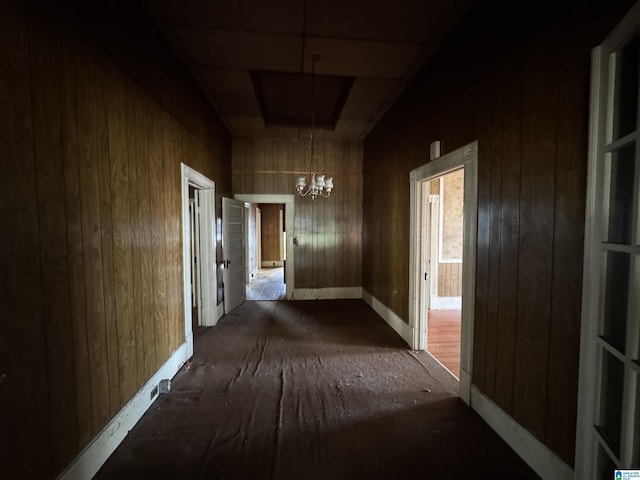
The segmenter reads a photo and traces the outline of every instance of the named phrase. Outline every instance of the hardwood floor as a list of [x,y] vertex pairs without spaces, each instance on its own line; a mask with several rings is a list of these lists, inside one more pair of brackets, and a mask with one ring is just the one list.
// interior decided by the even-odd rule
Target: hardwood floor
[[461,310],[429,310],[428,317],[428,342],[427,349],[433,355],[453,373],[458,379],[460,374],[460,347],[461,325]]

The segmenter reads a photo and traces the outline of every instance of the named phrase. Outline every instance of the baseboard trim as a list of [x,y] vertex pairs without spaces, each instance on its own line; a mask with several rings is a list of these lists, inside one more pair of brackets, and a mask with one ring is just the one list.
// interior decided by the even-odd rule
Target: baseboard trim
[[362,287],[330,287],[328,288],[309,289],[303,288],[295,288],[293,292],[293,300],[314,300],[337,299],[360,299],[362,296]]
[[380,316],[401,336],[410,347],[412,346],[413,342],[414,329],[405,322],[394,312],[384,304],[364,289],[362,289],[362,299]]
[[523,427],[519,424],[495,403],[481,392],[476,386],[471,385],[471,406],[512,449],[543,479],[572,480],[574,475],[573,470]]
[[429,308],[435,310],[462,310],[462,296],[454,297],[444,297],[432,295],[430,299],[430,303]]
[[280,267],[284,267],[284,261],[280,260],[270,260],[268,261],[262,261],[261,263],[261,267],[266,268]]
[[109,457],[157,398],[157,394],[151,399],[151,392],[159,383],[163,379],[171,379],[188,359],[187,354],[187,344],[183,343],[170,357],[108,424],[58,477],[58,480],[85,480],[94,476],[99,470]]

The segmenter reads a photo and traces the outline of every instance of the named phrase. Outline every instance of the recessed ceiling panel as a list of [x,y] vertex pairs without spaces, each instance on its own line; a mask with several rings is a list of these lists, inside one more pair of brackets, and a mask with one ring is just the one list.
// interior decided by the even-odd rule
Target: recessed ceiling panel
[[[354,80],[352,77],[317,75],[313,79],[312,75],[275,72],[256,71],[251,73],[255,90],[262,112],[264,120],[266,126],[310,126],[315,112],[315,124],[316,128],[334,129]],[[315,92],[312,86],[315,81]]]
[[[313,54],[320,56],[314,69],[318,79],[316,105],[317,129],[323,128],[322,138],[343,138],[362,139],[382,116],[463,15],[474,0],[282,0],[144,0],[172,44],[207,95],[232,135],[245,135],[296,138],[302,128],[310,128],[312,106],[309,80]],[[252,79],[250,72],[270,72],[271,77]]]

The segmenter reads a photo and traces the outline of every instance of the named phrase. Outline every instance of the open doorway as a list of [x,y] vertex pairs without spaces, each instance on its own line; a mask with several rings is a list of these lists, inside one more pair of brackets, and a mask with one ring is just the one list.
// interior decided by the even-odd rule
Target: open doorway
[[246,290],[247,300],[282,300],[286,298],[285,271],[286,256],[285,205],[272,203],[249,203],[247,219],[247,276],[248,282]]
[[[294,204],[295,196],[291,194],[237,194],[233,197],[249,205],[250,210],[252,203],[256,205],[256,217],[260,217],[260,222],[264,224],[264,205],[282,205],[282,226],[278,228],[282,235],[280,260],[283,264],[279,267],[277,259],[275,267],[282,268],[284,276],[285,299],[292,299],[294,290],[294,253],[293,235],[294,221]],[[254,259],[247,258],[248,271],[246,277],[250,284],[254,283],[257,272],[262,265],[269,266],[264,263],[269,261],[272,269],[274,260],[266,258],[261,254],[265,249],[251,246],[252,238],[247,238],[248,251],[253,251]],[[251,217],[252,213],[249,210],[247,216],[248,220],[247,233],[252,225]],[[264,243],[263,239],[256,237],[253,243]],[[278,224],[280,224],[280,214],[278,214]],[[255,219],[253,223],[255,229]]]
[[216,220],[214,200],[215,196],[215,182],[182,163],[181,168],[182,198],[183,282],[185,330],[185,337],[187,345],[187,357],[193,356],[193,343],[194,333],[199,327],[215,325],[223,312],[222,304],[218,302],[216,293],[218,288],[216,260]]
[[[451,371],[455,370],[460,381],[459,392],[462,400],[469,404],[471,378],[477,218],[477,143],[474,142],[413,170],[410,175],[411,198],[410,273],[410,324],[414,331],[413,347],[418,350],[427,350],[438,359]],[[455,197],[461,197],[462,205],[456,202]]]
[[428,243],[427,262],[430,268],[427,277],[429,284],[429,307],[427,311],[427,350],[458,379],[460,375],[460,351],[462,295],[462,266],[464,191],[464,167],[442,175],[428,181],[430,212],[429,238],[425,239]]

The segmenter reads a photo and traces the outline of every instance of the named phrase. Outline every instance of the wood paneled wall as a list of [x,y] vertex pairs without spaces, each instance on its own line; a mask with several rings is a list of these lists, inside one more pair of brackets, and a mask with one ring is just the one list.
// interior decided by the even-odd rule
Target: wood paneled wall
[[[0,152],[2,156],[2,236],[0,256],[4,281],[1,295],[0,369],[0,478],[55,478],[185,340],[182,285],[180,169],[181,160],[217,180],[221,192],[230,192],[230,159],[216,156],[64,19],[13,0],[0,0]],[[219,131],[218,142],[229,143],[227,135]]]
[[[531,4],[520,13],[503,3],[481,2],[451,37],[448,43],[365,140],[364,243],[364,287],[404,319],[408,318],[409,212],[409,171],[427,162],[429,142],[441,140],[443,155],[477,139],[479,147],[478,231],[472,383],[568,463],[573,464],[576,418],[587,146],[590,51],[616,23],[630,2],[588,4],[562,11],[552,6],[545,16]],[[537,31],[526,31],[525,25],[534,25]]]
[[262,262],[277,261],[281,261],[281,249],[282,231],[280,225],[280,214],[284,212],[284,206],[276,204],[261,204],[260,206],[262,213],[261,223],[262,233],[261,243],[262,253]]
[[[315,200],[295,196],[294,236],[296,240],[294,273],[296,288],[352,287],[361,286],[362,276],[362,159],[363,151],[361,142],[331,141],[317,141],[318,170],[334,177],[335,189],[330,197]],[[235,138],[232,144],[232,173],[234,194],[295,194],[295,179],[306,174],[309,182],[307,148],[307,141],[259,138]]]
[[462,263],[438,263],[438,296],[443,297],[456,297],[462,295]]

